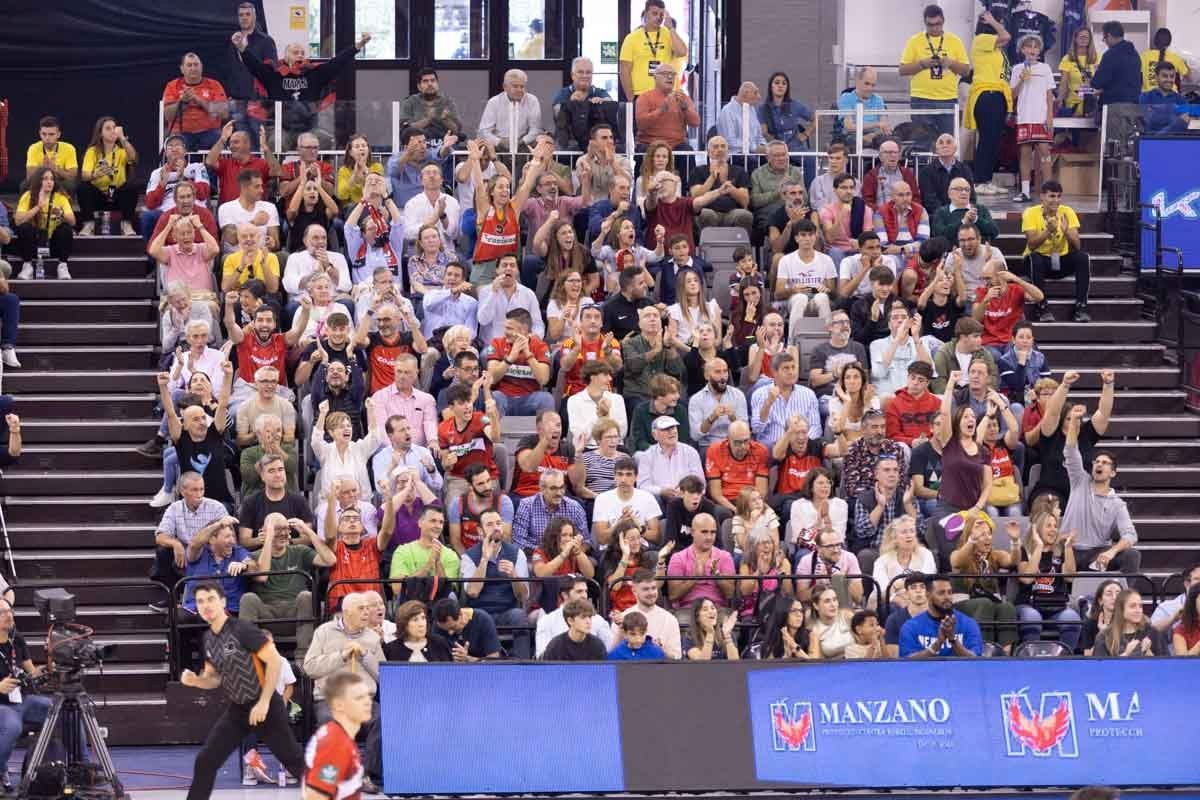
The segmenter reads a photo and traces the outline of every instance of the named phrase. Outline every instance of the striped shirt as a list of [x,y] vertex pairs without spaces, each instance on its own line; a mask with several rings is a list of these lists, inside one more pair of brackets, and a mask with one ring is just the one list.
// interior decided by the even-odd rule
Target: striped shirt
[[597,494],[613,489],[615,485],[614,467],[617,457],[624,455],[619,452],[612,458],[605,457],[597,450],[590,450],[583,453],[583,461],[586,468],[585,487],[590,491]]
[[210,498],[202,498],[197,508],[193,510],[188,507],[186,500],[182,499],[173,502],[168,507],[158,526],[158,531],[171,536],[185,545],[189,544],[197,532],[229,514],[223,504]]
[[766,422],[761,419],[762,408],[768,402],[769,392],[774,384],[769,384],[759,388],[752,396],[750,419],[754,438],[770,449],[783,435],[792,416],[801,416],[806,418],[809,424],[809,439],[818,439],[822,438],[822,430],[819,406],[816,396],[809,388],[796,384],[788,396],[782,395],[771,405]]

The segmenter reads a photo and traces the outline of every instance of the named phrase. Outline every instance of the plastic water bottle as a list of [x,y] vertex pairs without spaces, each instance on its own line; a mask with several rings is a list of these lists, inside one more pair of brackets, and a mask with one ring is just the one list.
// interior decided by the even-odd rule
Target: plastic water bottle
[[277,783],[279,788],[286,788],[287,784],[287,774],[285,769],[281,766],[278,771],[277,776]]
[[112,235],[112,211],[104,211],[101,215],[101,235],[107,236]]

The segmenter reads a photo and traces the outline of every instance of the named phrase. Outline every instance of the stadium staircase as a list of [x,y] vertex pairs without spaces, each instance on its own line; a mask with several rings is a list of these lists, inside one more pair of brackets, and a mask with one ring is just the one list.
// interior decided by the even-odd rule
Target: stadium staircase
[[[96,629],[99,642],[120,645],[101,675],[93,670],[86,679],[117,744],[191,739],[168,716],[169,679],[165,618],[146,606],[162,596],[144,582],[151,563],[154,525],[161,513],[146,504],[161,482],[159,464],[140,457],[133,448],[153,435],[156,341],[155,281],[147,277],[141,239],[97,237],[78,240],[72,281],[13,282],[24,304],[18,352],[24,368],[5,373],[3,391],[17,396],[26,449],[19,465],[4,476],[6,527],[16,563],[19,626],[35,644],[35,659],[42,660],[45,626],[31,607],[33,589],[63,585],[79,597],[79,621]],[[1093,255],[1092,324],[1069,323],[1073,285],[1068,279],[1051,285],[1051,307],[1060,322],[1036,325],[1037,338],[1058,378],[1069,367],[1083,373],[1074,397],[1096,408],[1101,367],[1114,367],[1118,386],[1115,413],[1106,443],[1121,460],[1116,485],[1129,503],[1139,531],[1145,571],[1161,578],[1200,556],[1200,417],[1187,412],[1175,365],[1167,363],[1165,347],[1155,342],[1155,323],[1143,319],[1133,276],[1124,273],[1099,213],[1082,215],[1085,248]],[[998,219],[1002,232],[999,245],[1017,270],[1023,244],[1016,215]],[[129,581],[122,587],[88,584],[101,579]]]

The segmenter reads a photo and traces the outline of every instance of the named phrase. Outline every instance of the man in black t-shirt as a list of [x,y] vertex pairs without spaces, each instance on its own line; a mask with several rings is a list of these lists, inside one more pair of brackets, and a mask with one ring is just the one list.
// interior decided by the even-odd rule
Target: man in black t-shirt
[[233,501],[226,478],[227,469],[225,443],[223,435],[227,422],[227,409],[232,387],[234,372],[232,363],[225,359],[222,363],[223,378],[216,411],[210,424],[205,408],[197,404],[185,408],[177,415],[169,388],[170,376],[166,371],[158,374],[160,396],[171,439],[175,445],[181,470],[197,472],[204,478],[205,496],[223,503],[231,509]]
[[446,597],[435,602],[432,611],[437,631],[447,639],[451,645],[454,662],[469,662],[500,658],[501,647],[495,624],[491,616],[483,609],[469,608],[463,609],[454,597]]
[[[6,765],[24,726],[40,726],[45,720],[51,704],[50,698],[39,695],[28,695],[20,688],[19,677],[22,673],[33,674],[36,669],[31,659],[28,647],[23,637],[15,631],[15,619],[12,608],[7,600],[0,599],[0,659],[3,665],[0,669],[0,731],[0,764]],[[7,776],[5,776],[5,788],[7,789]]]
[[706,496],[704,482],[694,475],[688,475],[681,479],[678,485],[680,495],[665,502],[665,521],[662,546],[672,542],[674,551],[681,551],[691,546],[692,542],[691,529],[692,520],[699,513],[709,514],[720,520],[731,516],[726,509],[720,507]]
[[587,598],[577,598],[568,601],[563,607],[563,617],[567,625],[567,631],[554,637],[547,646],[542,656],[543,661],[603,661],[607,659],[607,648],[603,641],[591,633],[592,618],[595,614],[595,609]]
[[749,234],[752,230],[754,218],[750,209],[750,179],[745,169],[729,163],[729,147],[724,137],[717,135],[707,141],[708,163],[691,171],[689,182],[689,192],[694,199],[714,190],[719,190],[722,194],[700,211],[698,221],[700,229],[716,226],[730,226],[743,227]]
[[286,491],[286,470],[283,458],[277,455],[268,454],[259,459],[256,468],[264,483],[264,490],[249,495],[243,501],[238,513],[239,523],[238,540],[241,545],[249,550],[257,549],[263,546],[263,537],[260,533],[267,516],[272,513],[282,514],[286,519],[299,518],[309,525],[315,525],[314,516],[309,505],[301,495]]
[[[1026,435],[1026,445],[1036,445],[1041,471],[1037,484],[1030,494],[1030,500],[1043,493],[1051,492],[1059,496],[1062,509],[1066,507],[1070,492],[1070,482],[1066,471],[1064,459],[1065,436],[1063,423],[1070,409],[1067,403],[1069,390],[1079,377],[1078,372],[1072,370],[1065,373],[1063,379],[1048,402],[1035,438],[1031,429]],[[1101,373],[1102,389],[1097,409],[1088,421],[1081,423],[1078,435],[1078,444],[1084,465],[1091,464],[1094,448],[1107,431],[1115,399],[1115,375],[1111,369],[1102,369]]]
[[272,642],[261,630],[247,622],[230,617],[225,610],[225,592],[218,582],[205,582],[197,586],[194,593],[198,613],[209,626],[204,635],[205,666],[202,675],[184,669],[180,682],[191,688],[210,690],[220,687],[230,702],[227,708],[210,730],[207,739],[195,758],[192,783],[187,796],[188,800],[205,800],[210,797],[217,772],[244,737],[253,730],[294,777],[305,774],[305,763],[301,747],[292,734],[284,701],[275,690],[283,662]]
[[614,340],[621,342],[630,334],[638,330],[639,310],[653,303],[647,296],[646,272],[642,268],[632,266],[624,268],[619,274],[618,279],[619,292],[607,299],[603,305],[603,319],[602,330],[613,335]]

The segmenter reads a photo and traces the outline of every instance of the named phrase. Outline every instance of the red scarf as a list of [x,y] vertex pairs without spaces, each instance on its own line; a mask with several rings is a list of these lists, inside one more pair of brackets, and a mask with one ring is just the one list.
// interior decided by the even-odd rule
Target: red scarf
[[389,232],[390,222],[381,209],[377,209],[368,203],[366,213],[369,219],[375,221],[378,229],[381,233],[373,243],[367,241],[365,231],[365,221],[363,241],[357,252],[355,260],[355,265],[364,265],[369,247],[373,246],[383,251],[386,257],[388,267],[398,268],[398,259],[391,246]]

